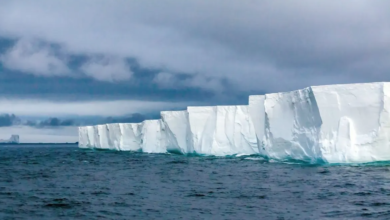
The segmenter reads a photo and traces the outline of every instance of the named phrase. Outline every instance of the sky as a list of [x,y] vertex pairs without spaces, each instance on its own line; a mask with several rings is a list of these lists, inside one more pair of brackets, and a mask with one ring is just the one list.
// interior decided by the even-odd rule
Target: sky
[[19,0],[0,0],[0,139],[6,139],[12,134],[20,134],[22,142],[77,142],[77,125],[117,122],[139,122],[146,119],[158,118],[160,110],[183,110],[189,105],[226,105],[247,104],[249,95],[289,91],[314,85],[390,81],[390,0],[348,0],[340,1],[318,0],[292,0],[288,1],[270,0],[189,0],[185,1],[165,0],[132,1],[124,0],[61,0],[57,1],[47,0],[23,1]]

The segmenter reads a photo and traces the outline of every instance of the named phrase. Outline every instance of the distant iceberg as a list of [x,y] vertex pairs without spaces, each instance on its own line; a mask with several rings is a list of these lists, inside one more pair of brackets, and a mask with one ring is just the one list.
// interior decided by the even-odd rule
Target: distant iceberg
[[5,144],[19,144],[20,139],[19,135],[11,135],[11,136],[8,140],[4,140],[0,139],[0,143]]
[[364,84],[355,84],[316,86],[289,92],[249,96],[249,105],[234,106],[189,107],[184,111],[162,111],[160,120],[147,120],[141,123],[124,123],[79,127],[79,148],[96,148],[129,151],[139,151],[151,153],[161,153],[172,152],[176,153],[223,156],[232,155],[249,155],[256,154],[267,158],[279,160],[299,160],[314,163],[320,162],[331,163],[359,163],[390,160],[390,83],[368,83]]

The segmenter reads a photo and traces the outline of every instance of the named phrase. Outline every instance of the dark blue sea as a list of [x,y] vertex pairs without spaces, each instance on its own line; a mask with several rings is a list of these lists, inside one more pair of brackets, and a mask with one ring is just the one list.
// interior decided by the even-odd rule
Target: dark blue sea
[[0,146],[0,219],[184,219],[371,219],[390,219],[390,167],[389,163],[362,165],[312,165],[293,162],[285,163],[269,161],[259,157],[233,157],[229,158],[205,157],[191,157],[179,155],[156,154],[87,150],[78,149],[76,145],[70,146]]

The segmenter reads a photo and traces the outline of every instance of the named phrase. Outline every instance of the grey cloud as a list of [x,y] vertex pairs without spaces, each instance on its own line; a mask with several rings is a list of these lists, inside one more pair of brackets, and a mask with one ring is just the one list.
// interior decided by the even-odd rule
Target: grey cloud
[[55,118],[50,118],[42,121],[35,125],[35,126],[42,127],[51,127],[68,126],[74,126],[76,125],[74,121],[71,119],[61,119],[57,118],[53,117]]
[[17,125],[21,124],[21,119],[13,114],[3,114],[1,115],[0,116],[0,127],[6,127],[10,126]]
[[35,40],[21,39],[10,49],[4,54],[0,56],[0,60],[3,65],[8,69],[20,71],[40,76],[51,76],[66,75],[70,73],[70,70],[67,66],[66,62],[56,55],[54,51],[50,47],[50,46],[43,43]]
[[63,119],[55,117],[49,118],[44,120],[32,121],[27,121],[24,125],[30,126],[38,128],[48,128],[63,127],[70,126],[93,125],[99,124],[118,123],[138,123],[148,119],[154,118],[153,115],[146,116],[146,115],[139,113],[129,114],[129,115],[109,117],[98,117],[90,119],[81,118],[69,119]]
[[[390,49],[390,17],[388,1],[350,0],[339,2],[320,0],[294,0],[287,3],[278,1],[221,1],[192,0],[179,2],[172,0],[144,2],[132,1],[113,1],[95,0],[56,2],[45,0],[28,3],[27,1],[3,1],[0,11],[0,31],[9,36],[33,36],[61,44],[69,53],[82,54],[105,54],[109,56],[128,57],[138,60],[142,67],[159,69],[163,72],[174,74],[184,73],[202,77],[189,78],[188,86],[222,89],[211,83],[205,85],[204,79],[220,79],[229,81],[238,90],[250,90],[283,91],[318,84],[389,80],[387,60]],[[375,74],[369,71],[374,66]]]
[[104,118],[104,119],[99,122],[103,124],[110,123],[138,123],[151,118],[139,113],[135,113],[127,116],[117,117],[110,117]]
[[179,90],[185,88],[202,88],[207,89],[212,91],[217,90],[219,91],[223,90],[223,86],[219,78],[215,78],[207,77],[203,75],[186,75],[182,74],[182,75],[165,72],[160,72],[153,78],[153,83],[157,84],[160,88],[171,89],[175,89]]
[[13,114],[6,114],[0,115],[0,127],[25,126],[37,128],[51,129],[54,128],[71,127],[89,125],[103,124],[114,123],[139,123],[145,120],[150,119],[155,119],[160,118],[160,113],[153,113],[147,115],[139,113],[130,114],[121,116],[97,117],[84,117],[66,118],[52,117],[44,119],[29,120],[25,120]]
[[30,120],[24,120],[14,114],[3,114],[1,115],[0,116],[0,127],[24,126],[37,127],[37,128],[52,127],[76,126],[79,124],[72,119],[62,119],[55,117],[50,118],[43,120],[34,120],[36,121]]

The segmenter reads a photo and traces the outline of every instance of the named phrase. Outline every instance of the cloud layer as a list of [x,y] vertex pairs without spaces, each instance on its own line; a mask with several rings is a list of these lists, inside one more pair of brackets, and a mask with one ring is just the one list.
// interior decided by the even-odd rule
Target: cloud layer
[[[92,59],[83,68],[84,72],[98,80],[117,81],[131,79],[131,72],[123,61],[129,58],[137,60],[143,68],[158,69],[165,73],[174,74],[184,74],[195,76],[187,79],[183,85],[192,86],[220,91],[226,81],[237,90],[283,91],[319,84],[375,81],[390,80],[388,75],[390,52],[390,23],[389,2],[384,0],[349,0],[341,2],[334,2],[322,0],[295,0],[287,2],[261,0],[253,1],[194,0],[179,2],[171,0],[146,2],[140,1],[118,1],[96,0],[54,2],[47,0],[38,0],[31,3],[17,0],[2,0],[0,12],[0,33],[5,36],[15,38],[35,38],[60,45],[63,51],[69,54],[83,54],[87,56],[103,55],[109,57],[116,57],[116,61],[103,63]],[[155,79],[161,86],[171,86],[166,84],[167,77],[160,74]],[[38,69],[45,69],[47,61],[42,61]],[[47,58],[48,53],[44,50],[37,53]],[[52,60],[57,66],[61,65]]]

